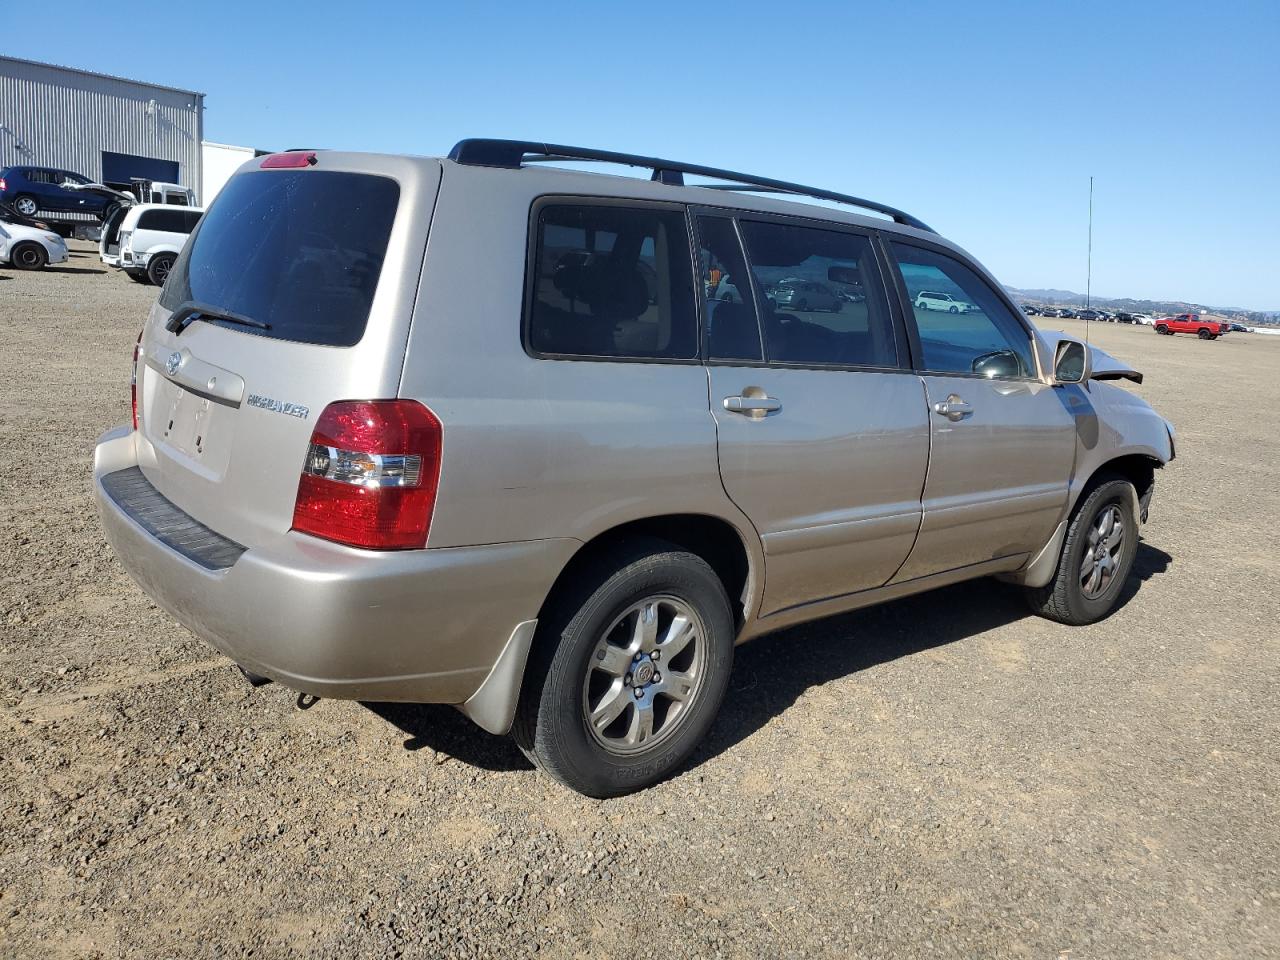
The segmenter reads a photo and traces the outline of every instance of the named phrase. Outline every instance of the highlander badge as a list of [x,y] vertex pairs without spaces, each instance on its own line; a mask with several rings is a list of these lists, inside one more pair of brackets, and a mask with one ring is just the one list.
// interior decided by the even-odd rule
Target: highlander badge
[[173,352],[167,357],[166,366],[167,373],[171,376],[177,372],[182,362],[182,356],[180,352]]

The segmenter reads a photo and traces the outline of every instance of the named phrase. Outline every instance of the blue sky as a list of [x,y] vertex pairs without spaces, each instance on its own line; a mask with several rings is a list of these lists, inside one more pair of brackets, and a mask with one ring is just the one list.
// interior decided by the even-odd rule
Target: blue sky
[[1138,3],[663,3],[254,3],[228,1],[202,9],[176,4],[161,15],[171,46],[146,29],[130,40],[144,13],[106,29],[96,4],[64,2],[52,30],[7,32],[0,46],[5,53],[205,91],[207,139],[271,149],[297,144],[438,155],[463,136],[504,136],[600,146],[734,168],[867,196],[907,209],[971,251],[1009,285],[1085,290],[1088,177],[1095,176],[1093,287],[1095,293],[1280,311],[1280,2]]

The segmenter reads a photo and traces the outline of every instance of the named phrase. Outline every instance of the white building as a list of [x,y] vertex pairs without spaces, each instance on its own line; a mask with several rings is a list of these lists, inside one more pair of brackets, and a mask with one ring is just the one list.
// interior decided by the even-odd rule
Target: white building
[[201,181],[198,193],[200,206],[207,207],[229,179],[244,162],[256,156],[264,155],[264,151],[248,147],[237,146],[205,141],[201,145],[202,166]]

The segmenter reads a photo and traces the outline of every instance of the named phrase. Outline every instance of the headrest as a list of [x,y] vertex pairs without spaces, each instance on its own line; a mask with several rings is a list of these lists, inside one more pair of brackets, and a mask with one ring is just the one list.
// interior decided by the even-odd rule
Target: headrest
[[644,313],[649,303],[649,289],[644,277],[635,266],[607,260],[596,260],[586,264],[567,264],[557,268],[552,279],[557,290],[571,300],[582,301],[589,305],[594,315],[616,319],[634,319]]

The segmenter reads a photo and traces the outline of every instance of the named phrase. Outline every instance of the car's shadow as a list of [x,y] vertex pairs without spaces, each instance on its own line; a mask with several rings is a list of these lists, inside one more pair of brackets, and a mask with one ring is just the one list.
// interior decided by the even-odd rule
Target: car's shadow
[[[991,579],[980,579],[778,631],[737,648],[730,688],[720,716],[708,737],[698,748],[686,766],[695,766],[733,747],[785,710],[810,688],[906,656],[944,645],[1032,616],[1018,589]],[[452,758],[481,769],[500,771],[527,769],[531,766],[509,738],[487,734],[450,706],[367,702],[366,707],[407,734],[404,749],[416,751],[428,748],[436,758]],[[1144,582],[1166,572],[1172,563],[1171,555],[1140,541],[1134,565],[1117,607],[1126,605]]]
[[78,267],[54,266],[48,266],[44,269],[49,273],[62,274],[94,274],[105,275],[108,271],[104,269],[97,269]]

